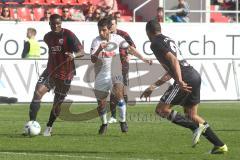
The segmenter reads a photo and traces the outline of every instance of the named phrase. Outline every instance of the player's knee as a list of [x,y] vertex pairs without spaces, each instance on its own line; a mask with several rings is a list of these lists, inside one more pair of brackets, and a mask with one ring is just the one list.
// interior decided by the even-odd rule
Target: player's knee
[[40,91],[39,90],[35,90],[34,95],[34,100],[41,100],[44,93],[43,93]]
[[123,85],[121,84],[114,84],[113,91],[114,96],[119,100],[119,99],[123,99]]
[[98,100],[98,105],[97,109],[100,110],[104,110],[106,106],[106,103],[108,103],[104,100]]
[[119,83],[115,83],[114,86],[114,88],[118,91],[123,91],[123,84]]

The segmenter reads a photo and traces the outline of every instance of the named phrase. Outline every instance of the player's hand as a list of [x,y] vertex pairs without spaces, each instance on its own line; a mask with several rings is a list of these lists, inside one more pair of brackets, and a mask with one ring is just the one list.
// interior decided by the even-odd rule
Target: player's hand
[[181,90],[182,90],[186,92],[191,93],[192,91],[192,87],[188,85],[188,84],[183,81],[178,82],[179,85]]
[[101,50],[107,47],[109,45],[105,42],[102,42],[99,47],[100,51]]
[[73,53],[67,52],[64,53],[68,56],[67,61],[71,61],[75,58],[74,57]]
[[152,60],[147,59],[143,59],[143,62],[148,63],[150,65],[152,65]]
[[155,87],[151,86],[149,87],[141,94],[140,99],[142,99],[144,97],[147,99],[145,100],[146,102],[148,97],[150,102],[150,97],[154,89],[154,88]]

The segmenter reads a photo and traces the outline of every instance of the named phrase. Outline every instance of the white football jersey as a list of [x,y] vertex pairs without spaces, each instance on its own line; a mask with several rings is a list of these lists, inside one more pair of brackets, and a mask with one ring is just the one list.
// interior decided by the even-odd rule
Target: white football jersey
[[[117,54],[118,56],[119,54],[119,46],[124,46],[125,48],[128,46],[125,46],[126,42],[122,37],[116,34],[111,34],[108,43],[106,40],[102,40],[100,36],[96,37],[92,42],[90,53],[91,55],[95,53],[99,47],[102,42],[107,42],[108,46],[100,52],[97,62],[94,64],[95,74],[95,89],[98,90],[103,91],[107,91],[111,88],[112,82],[112,77],[116,75],[121,75],[121,64],[119,59],[118,57],[119,62],[117,63],[115,59],[113,64],[113,58],[115,58]],[[111,72],[114,67],[114,73]]]

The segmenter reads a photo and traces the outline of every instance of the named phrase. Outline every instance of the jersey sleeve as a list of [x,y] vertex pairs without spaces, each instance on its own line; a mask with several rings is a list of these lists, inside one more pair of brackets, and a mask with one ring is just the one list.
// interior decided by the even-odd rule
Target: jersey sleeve
[[136,47],[136,46],[128,33],[121,30],[117,30],[117,34],[123,37],[125,40],[129,45],[134,47],[135,49]]
[[124,37],[124,38],[130,46],[134,47],[135,49],[136,47],[136,46],[131,38],[127,33]]
[[79,40],[74,33],[71,32],[69,38],[69,44],[73,47],[71,47],[73,52],[76,52],[74,53],[78,52],[83,48],[82,45]]
[[91,55],[95,53],[97,50],[99,46],[99,44],[97,40],[98,39],[94,39],[92,42],[90,50],[90,53]]
[[120,48],[128,48],[126,47],[130,44],[128,43],[127,42],[124,38],[119,35],[115,35],[114,41],[119,47]]
[[46,37],[48,37],[46,33],[43,39],[46,44],[48,44],[48,38]]

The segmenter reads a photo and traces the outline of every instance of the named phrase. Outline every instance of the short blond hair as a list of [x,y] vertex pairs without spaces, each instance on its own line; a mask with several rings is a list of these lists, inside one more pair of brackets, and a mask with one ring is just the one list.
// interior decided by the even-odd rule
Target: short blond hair
[[31,33],[35,36],[37,33],[36,29],[34,28],[28,28],[27,31]]

